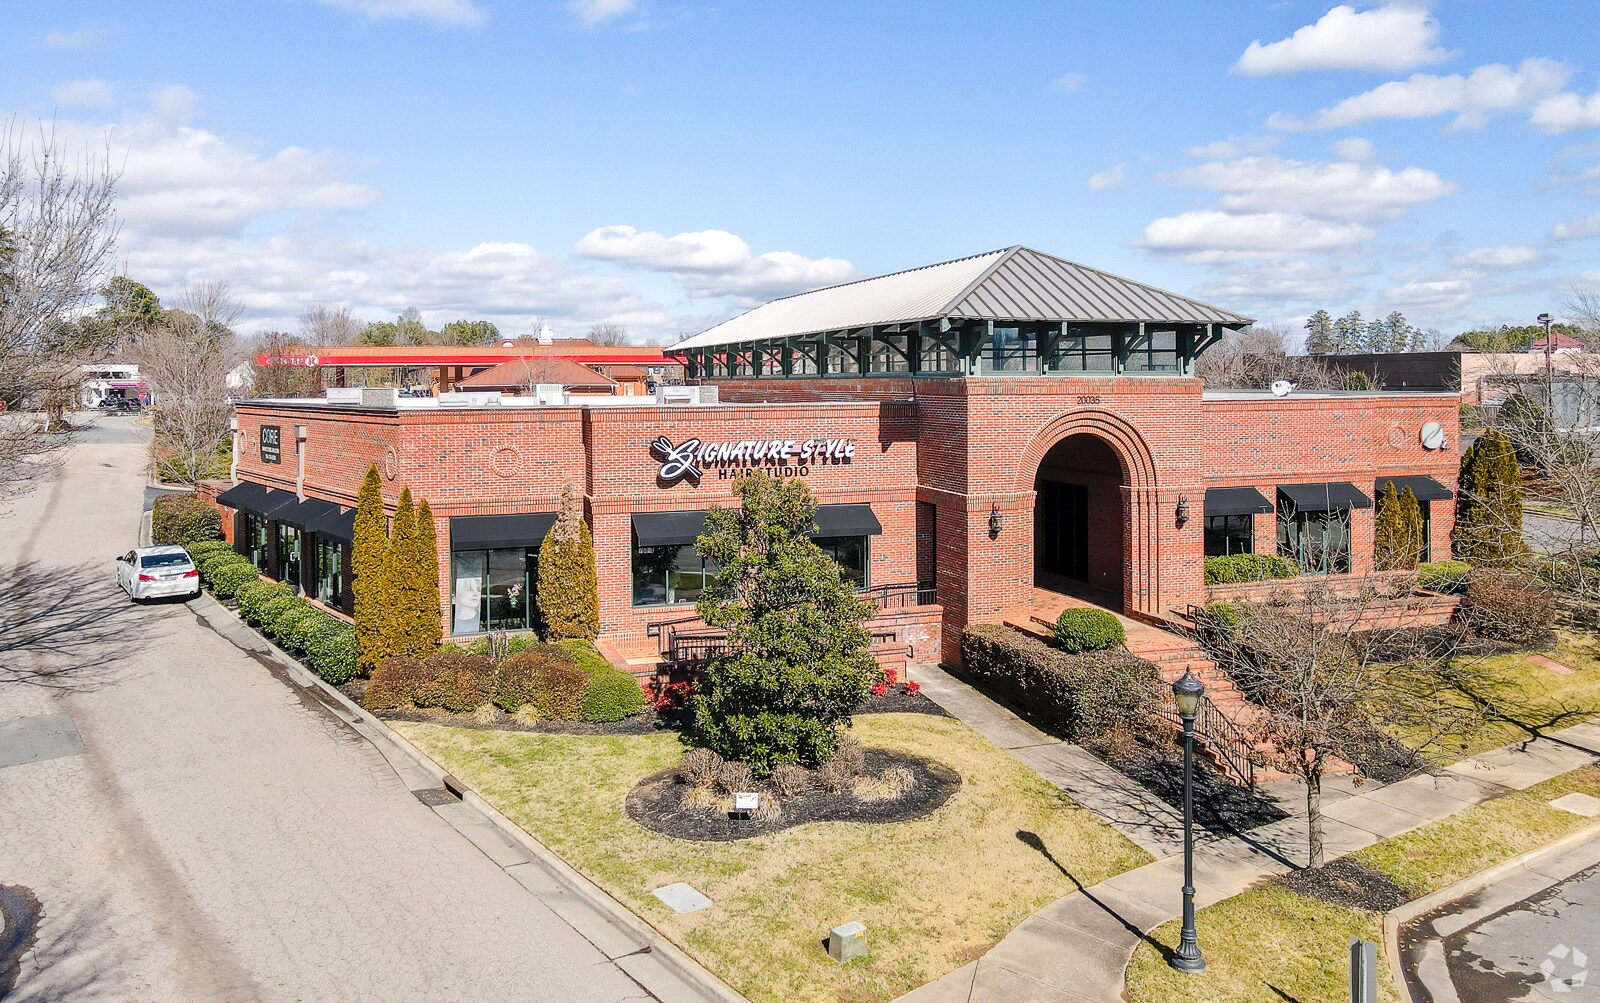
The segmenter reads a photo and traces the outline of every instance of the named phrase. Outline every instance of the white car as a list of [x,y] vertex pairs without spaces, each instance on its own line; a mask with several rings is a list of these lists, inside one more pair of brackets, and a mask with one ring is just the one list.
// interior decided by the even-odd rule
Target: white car
[[182,596],[191,597],[200,593],[199,573],[187,551],[181,546],[168,545],[137,548],[117,558],[117,573],[118,583],[134,601],[160,597]]

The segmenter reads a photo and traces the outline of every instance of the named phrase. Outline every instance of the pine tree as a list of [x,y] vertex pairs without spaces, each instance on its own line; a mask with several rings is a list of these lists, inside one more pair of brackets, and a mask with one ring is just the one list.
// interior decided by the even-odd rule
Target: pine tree
[[1426,527],[1420,503],[1411,487],[1407,485],[1400,494],[1399,500],[1402,513],[1404,517],[1405,529],[1403,540],[1404,546],[1405,570],[1413,570],[1420,564],[1427,550]]
[[442,630],[436,526],[429,502],[424,498],[417,506],[413,553],[409,566],[412,583],[409,592],[410,623],[407,634],[410,653],[422,655],[434,652],[442,636]]
[[1306,350],[1309,355],[1330,355],[1334,351],[1333,336],[1333,320],[1326,310],[1319,309],[1306,321]]
[[1366,326],[1359,310],[1353,310],[1332,323],[1333,354],[1348,354],[1361,351],[1365,344]]
[[1490,430],[1472,444],[1463,458],[1458,486],[1456,527],[1453,534],[1455,557],[1476,564],[1501,565],[1520,557],[1525,549],[1522,537],[1522,494],[1520,470],[1512,442],[1499,430]]
[[539,551],[537,599],[547,641],[574,638],[593,640],[599,633],[597,578],[592,534],[582,515],[582,502],[569,482],[563,489],[558,518],[546,536]]
[[1420,504],[1409,486],[1398,492],[1393,480],[1386,482],[1379,495],[1375,524],[1375,566],[1377,571],[1403,571],[1414,570],[1420,562],[1423,549],[1423,523]]
[[389,546],[381,576],[384,602],[382,650],[385,656],[426,654],[432,651],[416,652],[411,641],[413,604],[412,597],[415,581],[412,565],[416,556],[416,515],[413,497],[408,487],[403,487],[395,513]]
[[353,578],[352,585],[355,624],[360,652],[359,664],[362,674],[368,674],[382,656],[382,618],[384,614],[383,581],[388,549],[388,536],[379,475],[375,465],[369,468],[358,495],[350,559]]

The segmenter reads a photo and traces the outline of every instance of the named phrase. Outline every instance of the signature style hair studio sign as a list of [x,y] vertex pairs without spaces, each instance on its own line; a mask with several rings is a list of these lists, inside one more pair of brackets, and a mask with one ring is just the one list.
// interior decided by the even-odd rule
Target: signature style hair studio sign
[[850,462],[855,457],[856,441],[852,439],[828,439],[742,440],[718,443],[692,438],[675,445],[663,435],[651,441],[650,452],[662,462],[657,476],[662,485],[670,485],[680,480],[699,481],[707,469],[715,469],[718,479],[728,479],[749,468],[768,467],[773,474],[781,476],[807,476],[814,465],[836,465]]

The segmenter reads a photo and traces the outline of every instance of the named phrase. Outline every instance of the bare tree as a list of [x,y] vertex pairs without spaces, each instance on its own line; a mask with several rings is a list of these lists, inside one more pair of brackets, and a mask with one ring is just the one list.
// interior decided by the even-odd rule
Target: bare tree
[[1226,332],[1220,342],[1203,352],[1196,362],[1195,374],[1212,389],[1266,389],[1278,380],[1287,380],[1303,390],[1321,390],[1336,389],[1343,386],[1342,376],[1320,358],[1289,354],[1287,347],[1288,331],[1280,325],[1258,323],[1237,332]]
[[158,451],[164,476],[191,483],[215,473],[219,448],[229,439],[232,405],[227,396],[227,378],[241,356],[232,325],[243,313],[243,304],[233,297],[228,282],[207,280],[194,284],[178,297],[178,308],[168,311],[165,322],[141,339],[136,349],[141,371],[159,399],[154,447]]
[[353,317],[347,306],[332,307],[322,304],[314,304],[300,314],[298,332],[302,344],[321,347],[330,346],[345,346],[357,344],[364,324]]
[[1325,861],[1322,784],[1328,773],[1351,768],[1362,773],[1375,760],[1371,750],[1386,747],[1420,767],[1449,740],[1465,737],[1482,721],[1483,709],[1460,695],[1472,660],[1464,657],[1466,629],[1455,622],[1422,630],[1428,598],[1413,595],[1414,578],[1403,576],[1285,589],[1260,604],[1228,604],[1226,614],[1206,618],[1198,634],[1219,665],[1254,706],[1238,722],[1260,742],[1253,754],[1257,762],[1298,778],[1306,787],[1309,866]]
[[630,344],[630,340],[627,330],[624,326],[609,322],[597,322],[590,327],[586,334],[586,338],[597,346],[618,346]]
[[[255,336],[250,346],[250,383],[252,395],[270,397],[304,397],[321,395],[324,387],[321,368],[313,366],[291,364],[292,360],[323,344],[319,342],[308,344],[304,338],[279,331],[271,331]],[[269,361],[264,364],[259,360],[265,356]]]
[[1585,344],[1591,349],[1600,349],[1600,288],[1590,285],[1574,284],[1568,288],[1568,294],[1563,305],[1572,323],[1576,324],[1582,331]]
[[20,415],[0,420],[0,488],[12,496],[34,483],[48,469],[54,452],[67,443],[64,413],[77,394],[77,366],[100,351],[95,328],[74,323],[105,281],[117,239],[116,200],[118,174],[110,168],[108,156],[86,152],[74,158],[53,133],[41,128],[31,140],[27,128],[13,120],[0,127],[0,398],[13,408],[41,408],[45,417],[37,423]]

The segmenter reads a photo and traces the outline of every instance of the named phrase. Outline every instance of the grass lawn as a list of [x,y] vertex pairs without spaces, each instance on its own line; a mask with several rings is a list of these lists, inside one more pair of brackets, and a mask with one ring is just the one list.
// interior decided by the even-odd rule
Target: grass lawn
[[[1447,763],[1600,716],[1600,641],[1589,635],[1560,630],[1554,651],[1518,653],[1469,660],[1465,666],[1472,680],[1459,696],[1462,701],[1493,709],[1489,718],[1461,743],[1437,748],[1430,758]],[[1575,670],[1571,675],[1561,675],[1530,660],[1534,656],[1542,656]],[[1405,743],[1404,732],[1397,736]]]
[[[1270,883],[1200,911],[1196,917],[1199,940],[1209,967],[1202,975],[1185,975],[1169,969],[1162,954],[1146,943],[1136,951],[1127,973],[1129,1003],[1319,1003],[1347,998],[1348,942],[1351,935],[1382,943],[1380,913],[1334,905]],[[1358,852],[1348,858],[1381,872],[1418,897],[1590,824],[1591,820],[1549,806],[1550,799],[1575,791],[1600,796],[1600,768],[1585,767],[1516,793],[1508,794]],[[1179,922],[1173,921],[1152,932],[1153,940],[1170,948],[1178,943]],[[1380,995],[1386,1002],[1400,999],[1385,967],[1380,968]]]
[[[395,722],[393,727],[557,854],[639,914],[752,1001],[878,1001],[890,999],[979,957],[1029,914],[1078,887],[1019,834],[1032,833],[1085,887],[1150,860],[1146,854],[987,740],[955,720],[925,715],[886,714],[857,717],[854,733],[865,745],[904,749],[937,759],[961,774],[964,787],[929,818],[896,824],[817,823],[738,843],[693,843],[649,833],[625,817],[623,800],[638,778],[676,762],[683,749],[672,734],[617,737],[554,736]],[[842,967],[828,959],[821,943],[831,926],[857,919],[868,925],[872,958]],[[685,880],[716,902],[709,910],[679,917],[651,895],[651,889]]]

